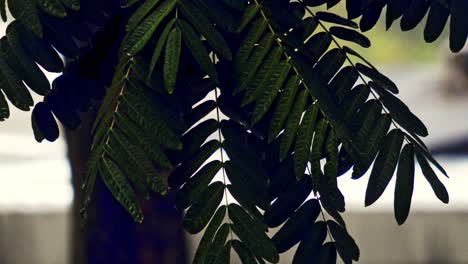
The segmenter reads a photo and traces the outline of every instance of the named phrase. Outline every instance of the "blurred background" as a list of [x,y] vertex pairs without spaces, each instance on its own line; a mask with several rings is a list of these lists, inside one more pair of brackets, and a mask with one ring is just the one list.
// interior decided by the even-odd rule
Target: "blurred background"
[[[450,205],[443,205],[437,200],[421,173],[417,171],[411,214],[407,222],[400,228],[393,218],[393,180],[382,197],[374,206],[364,209],[364,196],[367,178],[354,182],[347,177],[341,177],[339,183],[347,201],[347,211],[344,215],[349,230],[361,249],[361,263],[468,263],[468,238],[466,224],[468,220],[468,180],[465,175],[468,170],[468,123],[465,118],[468,114],[468,50],[458,55],[450,54],[446,40],[447,33],[434,44],[423,43],[421,26],[410,32],[401,32],[396,24],[388,33],[382,23],[366,34],[371,40],[374,46],[366,50],[353,47],[399,85],[401,98],[425,123],[431,132],[425,141],[448,172],[450,179],[442,179],[450,194]],[[40,264],[87,263],[110,263],[102,261],[114,250],[127,251],[122,263],[183,263],[192,256],[197,237],[188,237],[183,241],[184,236],[178,225],[179,214],[170,207],[170,200],[157,198],[155,202],[145,204],[153,214],[146,217],[145,226],[135,227],[115,205],[105,191],[98,195],[99,207],[107,209],[98,218],[91,216],[93,227],[85,232],[79,228],[73,204],[72,172],[76,174],[76,168],[70,167],[69,158],[76,158],[67,146],[64,137],[54,143],[35,143],[30,122],[30,113],[12,111],[11,119],[0,124],[0,263],[7,264],[35,263]],[[287,255],[282,258],[282,263],[291,263]],[[4,36],[5,24],[1,24],[0,34]],[[109,249],[105,246],[113,243],[114,247]],[[92,256],[85,257],[76,250]],[[73,134],[68,133],[68,139],[73,139]]]

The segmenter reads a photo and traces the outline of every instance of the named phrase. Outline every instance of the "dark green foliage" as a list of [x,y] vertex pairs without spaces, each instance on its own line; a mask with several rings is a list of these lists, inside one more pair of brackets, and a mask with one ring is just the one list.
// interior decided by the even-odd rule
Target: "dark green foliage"
[[199,232],[207,225],[210,218],[214,213],[223,196],[224,186],[221,182],[215,182],[209,186],[203,193],[199,199],[190,207],[184,219],[184,227],[189,233],[195,234]]
[[240,206],[233,204],[229,204],[229,214],[233,222],[233,230],[236,234],[255,255],[265,259],[270,262],[278,262],[279,258],[277,250],[273,243],[264,232],[261,224],[257,222],[260,220],[251,218]]
[[330,232],[333,237],[335,241],[336,248],[342,260],[346,263],[352,263],[352,261],[358,261],[359,259],[360,253],[359,249],[354,240],[347,232],[347,231],[336,223],[332,221],[327,221],[327,224],[330,230]]
[[444,203],[448,203],[449,202],[449,198],[448,193],[446,189],[443,184],[442,184],[433,170],[427,161],[421,153],[421,151],[417,150],[416,152],[416,156],[422,171],[425,177],[430,184],[435,194],[439,200],[440,200]]
[[312,185],[311,184],[311,179],[309,175],[304,175],[301,179],[288,187],[283,193],[279,195],[278,199],[272,204],[270,209],[266,211],[264,216],[266,224],[270,227],[276,227],[280,225],[286,221],[293,213],[296,208],[300,206],[308,196],[310,194]]
[[[187,210],[183,223],[188,232],[197,233],[205,229],[193,263],[229,263],[232,251],[236,251],[243,263],[279,262],[279,254],[299,244],[292,263],[336,263],[337,255],[346,263],[358,261],[360,252],[344,223],[345,199],[338,187],[337,177],[352,169],[352,178],[358,179],[371,170],[366,193],[366,205],[372,204],[381,196],[396,170],[395,215],[398,224],[402,224],[409,214],[414,178],[414,155],[438,199],[445,203],[449,200],[448,193],[430,165],[447,175],[419,138],[429,135],[426,126],[393,94],[398,94],[397,86],[355,50],[338,44],[339,39],[368,48],[372,42],[362,33],[372,28],[385,10],[387,28],[401,17],[401,29],[413,29],[429,11],[423,38],[429,42],[436,41],[450,18],[450,48],[457,52],[465,44],[467,31],[466,0],[445,1],[401,0],[378,1],[346,0],[347,18],[336,15],[333,10],[315,13],[315,7],[325,5],[331,9],[339,0],[266,1],[262,0],[128,0],[124,1],[56,0],[8,0],[8,7],[16,20],[8,26],[7,36],[0,40],[0,120],[8,119],[10,112],[7,99],[17,108],[28,111],[34,104],[28,88],[45,98],[35,106],[32,115],[32,126],[36,139],[54,141],[58,136],[57,119],[68,128],[78,128],[81,114],[101,102],[93,130],[94,139],[85,177],[86,206],[90,201],[96,177],[101,177],[117,200],[138,223],[144,220],[137,201],[139,193],[148,198],[154,192],[163,195],[170,190],[176,192],[175,203],[180,210]],[[64,73],[50,85],[38,65],[49,71]],[[5,1],[0,1],[0,15],[5,18]],[[277,234],[269,234],[269,228],[281,226]],[[65,67],[59,53],[70,61]],[[333,240],[325,240],[327,232]]]
[[286,252],[288,250],[304,238],[304,231],[310,229],[311,225],[319,215],[320,211],[320,205],[318,201],[313,198],[305,203],[291,215],[291,216],[278,232],[274,235],[272,239],[280,253]]
[[[433,0],[429,1],[423,0],[414,0],[408,1],[400,0],[378,1],[346,0],[348,15],[352,19],[362,16],[360,23],[361,29],[365,31],[371,29],[375,24],[385,6],[386,10],[387,29],[391,26],[394,21],[402,16],[400,25],[402,30],[411,30],[423,21],[424,16],[429,12],[429,17],[426,22],[426,28],[424,33],[424,37],[427,42],[431,42],[438,38],[446,24],[450,24],[450,47],[453,52],[460,51],[463,47],[468,35],[468,26],[467,28],[468,18],[464,15],[467,8],[467,1],[459,0],[454,1],[438,0]],[[445,23],[450,19],[450,23]]]
[[293,263],[296,264],[312,262],[316,262],[317,264],[321,253],[321,246],[325,239],[327,234],[327,225],[323,222],[318,222],[314,224],[309,223],[310,227],[304,230],[303,237],[296,251],[293,259]]

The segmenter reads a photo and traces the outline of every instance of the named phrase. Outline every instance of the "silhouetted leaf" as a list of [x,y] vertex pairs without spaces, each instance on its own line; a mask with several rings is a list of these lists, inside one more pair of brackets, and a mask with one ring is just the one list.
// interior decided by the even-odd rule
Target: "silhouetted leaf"
[[293,104],[299,85],[299,78],[296,74],[288,80],[284,87],[284,89],[280,96],[279,102],[277,104],[271,122],[270,120],[270,125],[268,135],[268,142],[271,143],[276,137],[281,130],[289,112],[289,110]]
[[241,242],[238,240],[233,240],[232,242],[232,246],[238,255],[242,263],[249,264],[255,264],[257,263],[254,257],[247,247]]
[[327,221],[327,224],[330,229],[330,232],[333,237],[335,241],[336,248],[340,256],[345,263],[352,263],[353,260],[358,262],[360,255],[360,251],[358,247],[353,238],[349,235],[347,231],[341,227],[336,223],[332,221]]
[[393,119],[405,129],[418,135],[424,137],[428,135],[428,131],[426,127],[420,119],[410,111],[408,107],[400,100],[396,97],[384,89],[381,89],[379,85],[375,85],[371,82],[370,84],[372,88],[378,92],[381,97],[380,98],[385,107],[388,109]]
[[290,186],[280,194],[278,198],[271,206],[269,210],[265,212],[264,219],[265,217],[265,223],[270,227],[276,227],[280,225],[286,221],[293,213],[295,209],[299,207],[309,195],[311,191],[311,180],[310,176],[306,175]]
[[232,228],[234,232],[244,243],[251,251],[254,255],[259,256],[273,263],[278,262],[279,256],[277,251],[273,243],[263,231],[262,225],[258,223],[253,219],[239,206],[235,204],[230,204],[228,208],[229,210],[229,215],[233,222]]
[[199,232],[206,226],[219,205],[223,197],[225,187],[223,183],[219,182],[214,182],[208,186],[208,188],[204,191],[199,200],[190,207],[187,212],[184,218],[183,223],[184,228],[191,234],[195,234]]
[[150,79],[153,73],[155,67],[160,57],[168,39],[169,35],[172,31],[176,20],[174,19],[168,23],[163,31],[159,37],[159,38],[152,56],[150,65],[147,74],[147,79]]
[[408,216],[410,210],[413,191],[414,181],[414,150],[413,145],[409,144],[403,148],[399,161],[397,173],[397,178],[395,188],[394,207],[395,217],[399,225],[402,225],[406,220]]
[[342,27],[331,27],[329,30],[331,34],[343,40],[351,41],[365,48],[367,48],[371,46],[370,40],[368,38],[357,31],[349,29]]
[[43,33],[43,28],[40,21],[38,13],[36,9],[36,1],[24,0],[8,0],[8,8],[14,18],[19,20],[24,23],[24,25],[37,35],[37,36],[42,37]]
[[318,114],[318,108],[316,104],[312,104],[306,111],[301,122],[301,124],[298,130],[297,138],[295,147],[294,162],[295,172],[296,178],[300,179],[304,175],[306,167],[308,163],[311,149],[313,134]]
[[142,212],[137,203],[137,201],[134,193],[121,170],[119,168],[112,160],[108,159],[103,159],[99,164],[99,171],[102,178],[104,182],[111,192],[116,200],[120,202],[123,206],[133,218],[135,222],[141,223],[143,220],[143,216]]
[[300,208],[296,210],[287,221],[281,228],[272,238],[277,248],[279,253],[285,252],[295,245],[304,238],[304,230],[308,230],[311,223],[313,223],[320,213],[320,206],[319,202],[315,199],[311,199],[303,204]]
[[287,156],[295,138],[299,125],[300,119],[307,103],[309,96],[306,90],[302,90],[296,97],[295,102],[293,105],[293,109],[290,112],[287,119],[285,129],[281,137],[280,152],[280,160],[284,160]]
[[336,246],[334,242],[328,242],[323,245],[322,246],[320,250],[320,254],[318,262],[320,264],[329,264],[336,263],[337,257],[337,255]]
[[468,9],[468,5],[467,1],[459,0],[452,0],[450,10],[451,15],[450,24],[450,47],[453,52],[457,52],[463,49],[468,38],[468,20],[466,16],[466,10]]
[[223,253],[224,244],[229,234],[230,228],[229,224],[225,223],[220,227],[215,236],[212,243],[211,242],[210,250],[207,255],[206,258],[205,263],[220,263],[215,260],[217,260],[219,255]]
[[305,230],[301,242],[294,255],[292,263],[295,264],[299,264],[311,262],[318,263],[319,258],[321,250],[321,246],[325,239],[327,234],[327,225],[323,222],[318,222],[313,224],[311,228]]
[[175,201],[179,208],[187,208],[191,204],[199,199],[203,193],[208,187],[209,184],[213,179],[218,172],[222,167],[222,163],[219,161],[212,161],[199,170],[194,176],[190,178],[187,182],[177,193]]
[[168,93],[171,94],[174,92],[176,84],[179,67],[179,63],[181,50],[181,34],[180,30],[176,26],[170,33],[167,40],[165,52],[164,65],[164,79],[165,87]]
[[426,159],[421,152],[420,149],[416,148],[416,156],[419,164],[424,175],[426,179],[430,184],[432,188],[438,199],[442,201],[444,203],[448,203],[449,201],[449,196],[447,191],[443,184],[440,181],[435,173],[430,166]]
[[[32,122],[36,124],[36,128],[40,131],[40,135],[41,135],[47,140],[51,142],[55,141],[59,135],[59,129],[55,120],[49,108],[45,103],[39,102],[35,107],[33,111],[32,116],[33,121]],[[41,143],[41,138],[36,136],[36,140]],[[35,136],[36,134],[38,132],[35,132]],[[34,125],[33,128],[34,130]]]
[[193,261],[194,264],[199,264],[206,263],[205,260],[210,250],[213,238],[214,238],[217,231],[223,221],[226,214],[226,206],[222,205],[224,206],[219,207],[211,220],[210,224],[207,227],[197,247]]
[[203,13],[190,2],[192,1],[183,0],[179,0],[181,10],[186,17],[208,42],[221,56],[229,60],[233,58],[230,50],[226,42],[219,32],[216,29],[209,21]]
[[[168,14],[172,11],[175,6],[177,2],[176,0],[167,0],[163,3],[143,20],[129,34],[125,39],[122,44],[122,50],[123,54],[129,56],[133,56],[143,49],[154,33],[160,24]],[[132,28],[129,26],[129,30]]]
[[429,8],[430,2],[425,0],[412,0],[410,5],[409,6],[407,11],[403,16],[401,20],[400,26],[403,31],[407,31],[412,29],[416,27],[421,21],[423,19]]
[[346,26],[353,28],[358,28],[358,25],[353,21],[346,18],[340,16],[336,14],[327,12],[317,12],[316,14],[316,18],[322,21],[329,22],[335,24]]
[[133,31],[144,19],[151,11],[160,1],[161,0],[148,0],[150,1],[145,1],[132,15],[129,19],[126,25],[126,31]]
[[365,205],[368,206],[372,204],[381,196],[388,184],[392,177],[397,164],[400,153],[401,148],[403,141],[403,136],[400,130],[391,130],[385,138],[383,144],[375,162],[372,172],[370,176],[369,181],[366,192]]
[[382,87],[395,94],[399,94],[397,93],[399,92],[397,87],[390,79],[379,72],[376,69],[370,68],[359,63],[356,66],[357,70],[371,79],[376,83]]
[[198,62],[200,66],[215,82],[219,82],[218,77],[216,70],[209,57],[209,54],[199,37],[188,23],[181,19],[177,21],[177,23],[181,30],[184,42],[190,50],[194,59]]
[[170,187],[175,189],[180,187],[187,180],[191,177],[213,153],[220,148],[220,143],[216,140],[212,140],[212,141],[205,143],[190,159],[183,163],[178,167],[176,169],[169,178],[169,183]]
[[426,24],[424,31],[424,38],[426,42],[432,42],[436,40],[442,33],[447,22],[448,18],[450,14],[449,10],[442,5],[442,4],[437,1],[432,1],[429,12]]

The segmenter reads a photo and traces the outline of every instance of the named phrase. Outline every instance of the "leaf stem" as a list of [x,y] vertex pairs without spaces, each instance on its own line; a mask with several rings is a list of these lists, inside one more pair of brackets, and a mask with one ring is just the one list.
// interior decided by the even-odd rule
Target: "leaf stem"
[[[128,67],[121,81],[118,82],[120,82],[122,81],[123,83],[117,97],[118,98],[122,97],[124,95],[124,91],[126,87],[126,81],[127,81],[131,70],[131,66],[128,66]],[[105,145],[108,145],[110,138],[108,135],[108,133],[114,129],[115,123],[115,118],[112,118],[112,121],[109,127],[109,129],[107,133],[106,134],[106,138]],[[121,100],[117,99],[116,105],[113,112],[114,114],[117,113],[120,107],[120,101]],[[133,61],[132,57],[129,61],[130,63]],[[101,157],[102,159],[104,155],[104,150]],[[125,63],[126,64],[129,62]]]
[[[317,201],[319,202],[320,206],[320,212],[322,219],[326,225],[327,227],[327,233],[331,241],[334,242],[334,241],[327,223],[327,220],[325,215],[323,211],[322,204],[320,200],[320,197],[314,191],[314,196]],[[312,178],[312,175],[311,170],[309,166],[306,166],[307,169],[310,176],[311,175]]]
[[[224,192],[225,202],[229,223],[232,224],[230,221],[228,206],[229,206],[228,196],[227,185],[227,179],[224,166],[224,151],[222,147],[221,146],[219,150],[220,152],[220,158],[221,162],[223,165],[221,169],[222,170],[222,174],[224,186]],[[215,87],[214,91],[215,95],[216,111],[216,116],[218,124],[222,123],[221,122],[221,116],[219,107],[218,96],[219,96],[218,91],[218,87]],[[218,139],[220,143],[223,141],[222,136],[221,130],[218,126],[217,133],[218,131]],[[231,240],[234,240],[233,232],[231,227],[229,226]],[[212,57],[213,63],[215,63],[216,59],[214,52],[211,57]]]

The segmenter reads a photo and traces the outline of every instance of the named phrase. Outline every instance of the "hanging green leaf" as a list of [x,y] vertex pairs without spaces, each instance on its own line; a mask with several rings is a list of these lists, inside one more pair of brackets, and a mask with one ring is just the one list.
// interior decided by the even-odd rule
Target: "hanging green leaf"
[[178,71],[179,67],[179,63],[181,51],[181,34],[180,30],[176,26],[170,33],[167,40],[165,52],[164,65],[164,79],[165,87],[168,93],[171,94],[174,92],[176,84]]
[[220,182],[216,182],[211,184],[204,192],[198,201],[189,208],[185,216],[183,221],[183,225],[186,231],[192,234],[195,234],[199,232],[206,226],[219,205],[223,197],[225,185]]
[[380,86],[395,94],[396,94],[400,93],[396,85],[387,77],[373,68],[370,68],[362,64],[358,63],[357,62],[356,67],[357,70],[371,79]]
[[290,186],[280,194],[277,200],[271,205],[270,209],[266,211],[264,215],[265,223],[270,227],[276,227],[284,223],[305,200],[311,192],[311,180],[310,176],[306,175],[296,182]]
[[187,161],[182,164],[173,172],[169,178],[169,186],[174,189],[178,188],[189,179],[212,154],[219,149],[220,145],[219,141],[213,140],[206,143],[198,150],[196,154]]
[[289,110],[293,104],[300,82],[299,76],[295,75],[289,79],[285,85],[283,91],[280,95],[280,99],[276,106],[270,125],[268,133],[268,142],[271,143],[276,137],[283,127],[283,125],[287,118],[289,113]]
[[414,184],[414,148],[412,144],[407,144],[403,149],[400,156],[397,173],[397,178],[395,188],[394,208],[395,216],[398,224],[401,225],[405,222],[408,216],[410,210]]
[[239,81],[234,91],[234,95],[235,94],[248,88],[249,83],[256,74],[258,69],[262,64],[263,60],[270,50],[273,44],[274,40],[274,35],[268,32],[259,42],[258,46],[254,50],[251,55],[248,59],[244,64],[236,65],[236,72],[238,72],[239,78],[238,76]]
[[367,48],[371,46],[370,40],[365,36],[357,31],[349,29],[342,27],[338,27],[334,26],[336,27],[331,27],[329,30],[331,34],[340,39],[353,42],[365,48]]
[[233,58],[229,47],[226,42],[222,36],[210,22],[202,12],[195,6],[189,1],[185,0],[179,0],[180,6],[182,12],[191,23],[217,52],[223,57],[229,60]]
[[340,256],[345,263],[352,263],[353,260],[358,262],[360,255],[360,251],[358,247],[353,238],[349,235],[347,231],[333,221],[327,221],[327,224],[330,230],[330,232],[333,237],[335,241],[336,248]]
[[137,203],[137,201],[134,193],[121,170],[119,168],[112,160],[108,159],[104,159],[99,163],[99,171],[102,178],[104,182],[109,189],[112,193],[116,200],[120,202],[122,206],[126,209],[136,222],[141,223],[143,220],[143,216],[142,212]]
[[296,97],[295,102],[292,109],[289,114],[286,123],[285,131],[283,133],[281,137],[280,150],[280,160],[284,160],[287,156],[295,138],[299,125],[300,119],[307,103],[309,96],[306,90],[302,90]]
[[[155,67],[160,57],[168,39],[170,33],[172,32],[176,19],[172,19],[166,26],[159,38],[152,56],[150,64],[147,75],[147,79],[150,79],[153,73]],[[179,34],[180,36],[180,32],[179,30]]]
[[426,42],[432,42],[436,40],[442,33],[444,29],[450,14],[449,10],[445,7],[438,1],[432,1],[429,12],[426,24],[424,31],[424,38]]
[[254,256],[252,254],[249,250],[243,243],[238,240],[233,240],[232,242],[232,246],[238,255],[242,263],[247,264],[255,264],[257,263]]
[[130,57],[135,55],[144,48],[160,24],[164,19],[174,8],[178,0],[167,0],[163,3],[147,17],[132,31],[127,36],[124,40],[122,44],[122,53],[125,55]]
[[7,0],[0,0],[0,15],[4,23],[5,22],[7,21],[6,1]]
[[[41,102],[35,106],[31,117],[33,121],[32,122],[36,124],[36,128],[39,130],[41,135],[43,135],[43,138],[51,142],[55,141],[59,135],[59,129],[57,124],[48,105]],[[1,99],[5,100],[2,93],[1,95]],[[42,140],[37,140],[40,142]]]
[[318,263],[319,258],[321,250],[321,247],[326,237],[327,233],[327,225],[323,222],[318,222],[311,225],[311,228],[305,230],[304,235],[294,255],[292,263],[295,264],[299,264],[311,262]]
[[190,50],[195,60],[199,63],[201,68],[217,83],[219,82],[218,77],[216,70],[209,57],[209,54],[199,37],[188,23],[181,19],[177,21],[177,23],[181,30],[184,42]]
[[144,1],[144,2],[133,14],[129,19],[126,25],[126,31],[133,31],[144,19],[151,11],[160,1],[161,0],[151,0],[147,1]]
[[283,85],[291,70],[291,64],[286,61],[283,61],[277,66],[275,70],[270,76],[268,82],[264,84],[260,84],[263,90],[257,99],[251,123],[255,124],[263,118],[270,108],[279,91]]
[[308,163],[311,150],[312,140],[317,118],[318,114],[318,108],[316,104],[312,104],[306,111],[302,119],[301,124],[298,130],[296,143],[295,148],[294,161],[294,165],[296,178],[300,179],[304,175],[306,167]]
[[205,260],[209,253],[213,238],[214,238],[217,231],[224,219],[226,214],[226,206],[222,205],[224,206],[219,207],[211,220],[210,224],[207,227],[197,247],[193,261],[194,264],[201,264],[206,263]]
[[193,176],[187,182],[177,193],[175,201],[179,208],[187,208],[191,204],[199,199],[204,191],[207,189],[209,184],[213,179],[218,172],[222,167],[222,163],[219,161],[213,161],[208,163]]
[[428,131],[425,125],[417,116],[413,114],[405,104],[395,96],[371,82],[370,84],[372,88],[376,90],[380,94],[381,98],[380,98],[385,107],[388,109],[393,119],[405,129],[418,135],[424,137],[428,135]]
[[40,20],[39,15],[36,9],[36,1],[26,0],[8,0],[8,8],[14,18],[20,20],[28,28],[38,36],[41,37],[43,36],[43,28]]
[[419,164],[424,175],[426,179],[430,184],[434,192],[439,200],[447,204],[449,201],[449,196],[447,191],[445,187],[441,181],[440,181],[422,153],[421,153],[420,149],[416,148],[416,156]]
[[30,107],[33,106],[33,100],[29,92],[26,87],[23,83],[21,79],[16,75],[16,73],[10,66],[3,58],[0,54],[0,88],[5,94],[9,101],[13,103],[18,109],[25,111],[29,111]]
[[336,263],[337,258],[337,254],[336,247],[334,242],[328,242],[323,245],[322,246],[320,250],[320,254],[319,258],[318,263],[323,264],[329,264]]
[[358,25],[353,21],[345,18],[333,13],[327,12],[317,12],[316,14],[316,18],[322,21],[340,25],[347,26],[353,28],[358,28]]
[[374,203],[383,193],[392,177],[397,164],[403,142],[403,136],[401,130],[394,129],[388,133],[384,140],[383,145],[377,158],[374,165],[372,172],[370,176],[369,181],[366,192],[365,205],[368,206]]
[[457,52],[463,49],[468,38],[468,28],[467,30],[468,21],[466,18],[465,10],[467,10],[468,6],[466,1],[460,0],[454,0],[451,2],[450,11],[451,15],[450,24],[450,47],[453,52]]
[[302,240],[304,236],[304,230],[308,230],[311,223],[312,223],[316,220],[320,213],[320,206],[319,202],[315,199],[311,199],[306,202],[298,209],[294,213],[281,228],[272,238],[273,242],[274,242],[279,253],[285,252]]
[[229,224],[226,223],[222,225],[221,226],[217,232],[211,244],[210,249],[207,256],[206,257],[205,263],[217,263],[216,261],[218,257],[223,251],[223,247],[229,234],[230,228]]
[[267,23],[262,19],[258,19],[251,23],[252,25],[247,33],[246,33],[241,45],[236,55],[234,60],[234,64],[238,66],[244,64],[250,56],[251,53],[254,49],[256,44],[260,39],[264,33],[267,28]]
[[263,258],[270,262],[276,263],[279,259],[278,253],[273,243],[269,237],[261,230],[263,230],[262,226],[257,223],[239,206],[235,204],[230,204],[228,208],[229,210],[229,215],[233,222],[232,229],[236,234],[255,255]]

